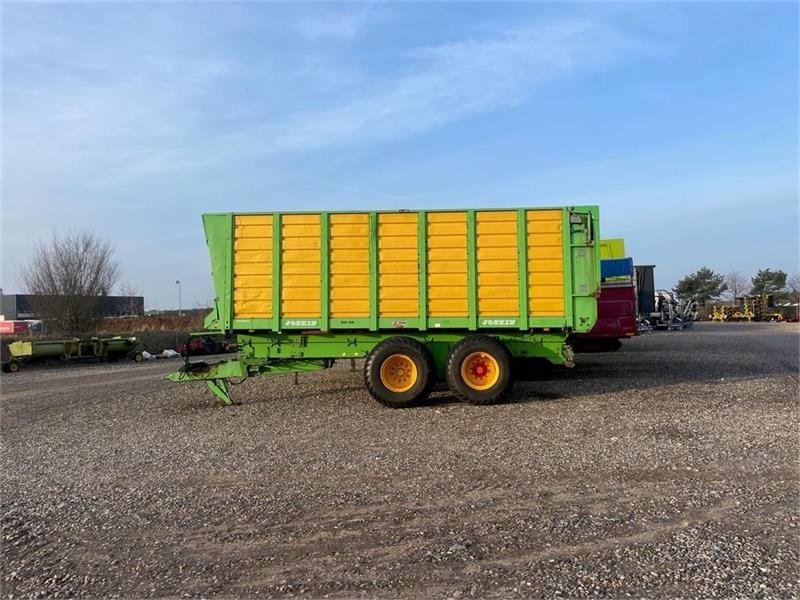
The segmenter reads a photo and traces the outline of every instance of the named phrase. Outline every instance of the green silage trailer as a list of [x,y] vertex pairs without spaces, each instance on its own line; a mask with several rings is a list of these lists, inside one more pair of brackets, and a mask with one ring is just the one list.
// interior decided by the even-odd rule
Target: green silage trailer
[[207,330],[237,336],[238,358],[210,364],[189,362],[168,377],[174,381],[205,381],[224,404],[231,404],[227,383],[232,379],[325,369],[338,359],[366,358],[363,377],[370,394],[384,405],[397,408],[414,405],[427,396],[437,380],[446,381],[452,393],[467,403],[487,404],[499,401],[508,393],[512,382],[512,358],[537,358],[572,367],[573,355],[567,341],[570,334],[590,331],[597,317],[596,296],[600,287],[599,209],[594,205],[552,208],[485,209],[400,211],[207,214],[203,216],[216,299],[204,325]]

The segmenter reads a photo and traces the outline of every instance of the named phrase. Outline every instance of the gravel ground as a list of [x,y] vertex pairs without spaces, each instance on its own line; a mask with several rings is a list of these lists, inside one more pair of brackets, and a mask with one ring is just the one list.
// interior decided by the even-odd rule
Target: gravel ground
[[628,341],[618,354],[579,356],[579,368],[551,374],[547,380],[518,383],[508,404],[489,407],[463,406],[441,391],[423,408],[388,410],[371,400],[347,362],[325,372],[301,375],[298,387],[287,377],[249,381],[232,390],[241,405],[222,409],[202,384],[174,384],[161,379],[177,362],[32,369],[2,378],[2,576],[4,597],[56,596],[123,597],[177,596],[498,597],[697,596],[800,597],[798,349],[800,330],[795,324],[698,324],[693,331],[654,334]]

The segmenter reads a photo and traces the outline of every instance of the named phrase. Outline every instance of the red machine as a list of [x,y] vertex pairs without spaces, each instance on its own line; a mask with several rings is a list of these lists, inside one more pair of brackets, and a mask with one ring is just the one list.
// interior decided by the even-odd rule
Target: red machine
[[638,335],[637,313],[638,313],[636,288],[633,263],[631,259],[620,259],[616,260],[603,260],[601,264],[602,280],[600,294],[597,301],[598,318],[592,330],[587,333],[573,335],[572,344],[574,352],[602,352],[618,350],[621,346],[621,340]]
[[27,333],[29,330],[29,323],[26,321],[0,320],[0,334],[16,334]]

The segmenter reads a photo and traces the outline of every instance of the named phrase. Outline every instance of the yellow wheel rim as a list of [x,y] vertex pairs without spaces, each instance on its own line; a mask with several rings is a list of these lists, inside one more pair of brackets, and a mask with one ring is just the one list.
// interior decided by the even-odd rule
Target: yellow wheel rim
[[500,367],[496,359],[491,355],[484,352],[472,352],[462,361],[460,369],[462,380],[471,388],[475,390],[481,391],[489,389],[496,384],[500,376]]
[[386,359],[382,364],[380,370],[380,375],[381,381],[386,388],[395,393],[402,393],[408,391],[416,384],[418,377],[417,367],[412,359],[406,355],[402,354],[393,354]]

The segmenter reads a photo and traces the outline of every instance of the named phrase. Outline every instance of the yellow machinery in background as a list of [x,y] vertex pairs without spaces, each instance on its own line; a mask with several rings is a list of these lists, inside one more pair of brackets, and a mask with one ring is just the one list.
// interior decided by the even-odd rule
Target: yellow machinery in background
[[617,259],[621,259],[626,258],[624,238],[614,238],[612,239],[603,239],[600,241],[601,257],[602,260]]
[[783,321],[783,315],[771,309],[775,306],[774,296],[770,294],[751,296],[736,298],[733,306],[713,306],[712,311],[711,320],[715,322],[733,321],[740,322],[745,321],[749,322],[756,321]]

